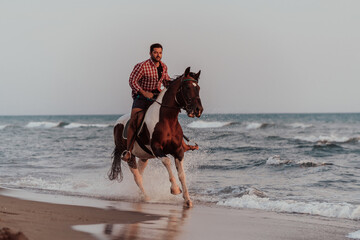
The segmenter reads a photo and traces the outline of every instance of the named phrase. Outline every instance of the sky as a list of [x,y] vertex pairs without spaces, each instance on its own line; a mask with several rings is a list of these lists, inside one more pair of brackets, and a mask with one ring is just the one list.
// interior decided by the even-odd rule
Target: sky
[[360,112],[360,13],[360,0],[204,0],[183,1],[131,0],[0,0],[0,115],[50,115],[73,114],[121,114],[129,112],[132,104],[131,90],[128,84],[129,76],[135,64],[149,58],[149,46],[157,41],[163,45],[163,61],[168,65],[170,78],[182,74],[189,65],[193,72],[202,71],[199,83],[201,88],[200,93],[205,113],[295,113]]

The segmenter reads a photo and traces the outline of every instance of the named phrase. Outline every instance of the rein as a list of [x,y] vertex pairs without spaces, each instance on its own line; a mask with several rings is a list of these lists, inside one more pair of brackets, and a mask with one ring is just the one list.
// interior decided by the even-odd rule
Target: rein
[[171,108],[176,109],[181,109],[181,107],[177,107],[166,105],[165,105],[162,103],[156,100],[153,101],[155,102],[162,106],[163,107]]
[[[182,89],[182,84],[181,86],[177,91],[175,95],[175,102],[176,102],[178,106],[177,107],[166,105],[162,103],[161,103],[155,99],[154,98],[154,102],[155,102],[164,107],[176,109],[182,109],[186,110],[189,105],[191,104],[191,99],[190,102],[187,102],[185,97],[184,96]],[[186,106],[182,107],[181,106],[177,99],[177,95],[180,91],[185,105]],[[191,81],[192,81],[197,83],[198,81],[194,79],[184,79],[180,82]]]
[[[182,109],[186,110],[188,109],[188,105],[189,107],[190,105],[192,101],[192,100],[191,98],[189,102],[188,102],[183,93],[182,88],[182,84],[181,86],[177,93],[179,92],[180,90],[184,103],[185,103],[185,107]],[[194,79],[183,79],[182,82],[189,81],[195,82],[198,83],[198,81]],[[177,105],[180,105],[177,100],[176,96],[178,95],[176,93],[175,97],[175,101],[179,104]]]

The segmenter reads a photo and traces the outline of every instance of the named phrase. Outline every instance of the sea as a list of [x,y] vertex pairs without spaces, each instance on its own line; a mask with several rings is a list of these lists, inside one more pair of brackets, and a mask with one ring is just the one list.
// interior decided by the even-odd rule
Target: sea
[[[345,114],[205,114],[198,119],[188,118],[184,113],[178,116],[185,135],[190,139],[190,144],[198,144],[200,150],[185,152],[184,164],[190,195],[195,205],[202,204],[228,208],[247,208],[289,213],[298,213],[356,220],[360,220],[360,113],[349,113]],[[139,192],[127,165],[123,163],[124,181],[109,181],[107,175],[111,165],[111,157],[114,146],[113,135],[113,127],[120,115],[39,116],[0,116],[0,187],[24,190],[30,192],[60,196],[72,196],[114,201],[141,201]],[[144,187],[151,199],[149,203],[182,204],[182,195],[170,195],[170,185],[166,169],[158,159],[151,159],[144,173]]]

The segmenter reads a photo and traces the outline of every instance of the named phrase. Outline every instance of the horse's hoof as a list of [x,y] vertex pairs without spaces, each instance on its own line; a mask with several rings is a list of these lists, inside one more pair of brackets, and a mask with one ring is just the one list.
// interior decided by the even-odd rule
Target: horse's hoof
[[142,196],[142,200],[143,202],[147,202],[150,201],[150,196],[149,198],[146,194],[145,196]]
[[199,146],[197,145],[195,146],[194,146],[193,150],[199,150]]
[[184,202],[184,207],[189,208],[193,207],[192,201],[190,200],[188,200]]
[[174,189],[170,188],[171,192],[171,194],[176,195],[183,193],[182,192],[182,190],[178,187]]

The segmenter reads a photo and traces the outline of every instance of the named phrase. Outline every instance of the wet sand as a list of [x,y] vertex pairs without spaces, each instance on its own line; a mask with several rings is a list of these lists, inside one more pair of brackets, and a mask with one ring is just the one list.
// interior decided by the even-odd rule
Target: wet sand
[[[213,206],[196,205],[189,210],[179,205],[139,203],[129,203],[117,201],[97,203],[88,203],[93,200],[81,198],[75,205],[66,205],[74,203],[64,200],[65,204],[57,204],[20,199],[14,194],[10,197],[8,193],[0,196],[0,229],[7,227],[16,232],[22,232],[28,239],[33,240],[51,239],[55,240],[74,239],[81,240],[90,239],[161,239],[165,240],[206,239],[239,239],[254,240],[262,239],[277,240],[282,239],[286,240],[321,239],[333,240],[338,239],[348,239],[347,235],[360,229],[360,222],[351,220],[313,216],[302,214],[287,214],[245,209],[231,209]],[[0,190],[0,194],[4,194],[4,190]],[[63,201],[60,196],[59,202]]]
[[81,240],[90,239],[95,239],[89,234],[73,230],[72,225],[83,225],[101,223],[116,224],[120,223],[125,224],[133,224],[141,221],[158,220],[160,216],[146,214],[141,212],[123,211],[112,209],[105,209],[97,208],[45,203],[18,199],[4,196],[0,196],[0,228],[7,227],[16,232],[20,230],[29,240],[54,239],[52,240],[77,239]]

